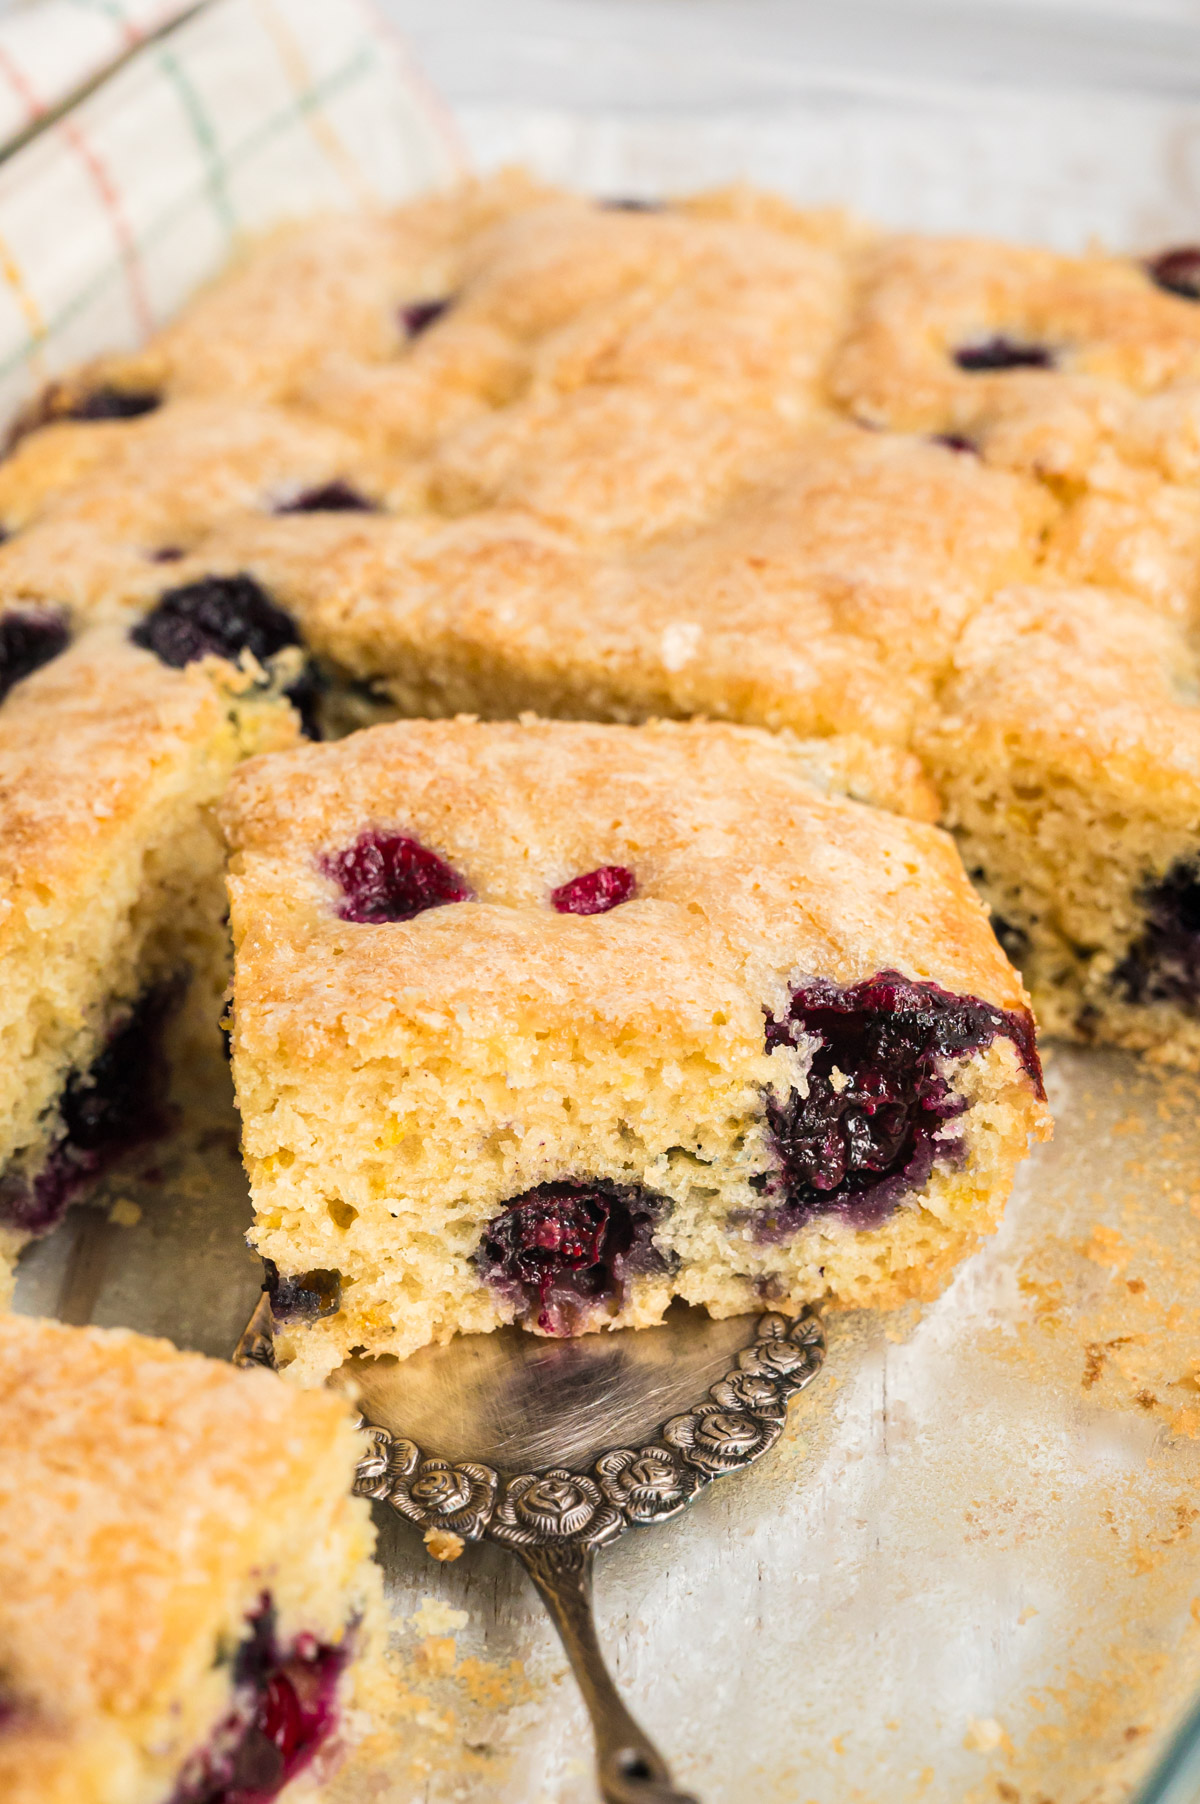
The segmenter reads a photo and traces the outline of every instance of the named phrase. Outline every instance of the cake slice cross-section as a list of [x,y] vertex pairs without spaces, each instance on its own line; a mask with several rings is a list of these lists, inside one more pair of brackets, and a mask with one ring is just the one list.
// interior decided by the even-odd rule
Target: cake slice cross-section
[[364,1725],[360,1683],[375,1664],[382,1602],[368,1504],[351,1493],[361,1443],[345,1404],[327,1393],[302,1394],[262,1369],[245,1371],[132,1334],[11,1316],[0,1319],[0,1794],[10,1804],[297,1804]]
[[222,811],[233,850],[234,1068],[256,1215],[251,1237],[265,1259],[281,1358],[299,1379],[317,1379],[355,1349],[402,1355],[427,1342],[512,1321],[548,1335],[658,1322],[674,1296],[725,1314],[825,1297],[869,1306],[931,1295],[998,1216],[1029,1135],[1048,1128],[1029,1005],[943,832],[835,792],[854,766],[837,745],[701,723],[621,727],[526,720],[413,722],[376,727],[342,742],[252,760],[235,776]]
[[248,753],[292,743],[298,718],[279,690],[301,655],[288,647],[278,681],[259,663],[239,669],[229,656],[166,660],[119,625],[93,628],[69,645],[66,616],[15,609],[0,615],[0,646],[16,647],[11,686],[0,707],[0,1305],[7,1301],[15,1257],[29,1240],[48,1231],[120,1155],[159,1136],[169,1124],[169,1062],[220,1058],[218,1026],[229,967],[221,842],[214,809],[232,768]]

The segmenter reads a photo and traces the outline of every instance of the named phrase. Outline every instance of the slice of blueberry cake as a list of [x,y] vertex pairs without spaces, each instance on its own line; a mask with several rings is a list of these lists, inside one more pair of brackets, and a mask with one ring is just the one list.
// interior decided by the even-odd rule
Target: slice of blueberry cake
[[997,584],[1025,580],[1035,568],[1030,546],[1046,519],[1047,503],[1033,483],[935,445],[834,425],[798,432],[793,448],[709,520],[624,551],[589,546],[523,511],[482,511],[463,518],[339,516],[244,521],[212,536],[181,571],[249,572],[294,616],[306,640],[330,666],[408,715],[470,711],[501,718],[531,707],[546,715],[618,719],[705,714],[807,734],[864,733],[880,742],[905,743],[930,707],[960,627]]
[[676,1295],[724,1314],[817,1297],[878,1306],[936,1293],[955,1263],[996,1221],[1029,1135],[1048,1128],[1029,1006],[944,833],[832,793],[847,764],[784,736],[710,725],[597,726],[527,720],[520,723],[416,722],[377,727],[340,743],[252,761],[234,777],[222,812],[234,852],[230,884],[236,953],[233,1061],[256,1215],[252,1238],[265,1260],[282,1356],[298,1377],[316,1379],[355,1348],[402,1355],[429,1340],[514,1320],[545,1334],[657,1321]]
[[362,1727],[361,1682],[373,1663],[380,1619],[380,1580],[370,1558],[374,1536],[367,1503],[350,1494],[360,1443],[345,1405],[328,1393],[300,1393],[262,1369],[244,1371],[134,1335],[11,1316],[0,1319],[0,1795],[10,1804],[259,1804],[307,1797]]
[[12,1259],[28,1238],[46,1232],[119,1154],[161,1133],[167,1123],[168,1040],[183,1054],[219,1051],[217,1024],[228,973],[222,850],[213,811],[232,769],[246,754],[292,743],[297,717],[264,670],[201,657],[220,647],[181,645],[178,622],[151,614],[135,629],[96,627],[70,645],[63,615],[25,610],[0,614],[0,872],[0,1289],[6,1295]]
[[1038,586],[1003,591],[964,633],[938,721],[924,734],[921,748],[942,796],[943,816],[956,830],[966,866],[993,906],[993,924],[1030,987],[1042,1026],[1051,1031],[1147,1051],[1158,1060],[1200,1066],[1200,661],[1181,626],[1132,595],[1092,587]]

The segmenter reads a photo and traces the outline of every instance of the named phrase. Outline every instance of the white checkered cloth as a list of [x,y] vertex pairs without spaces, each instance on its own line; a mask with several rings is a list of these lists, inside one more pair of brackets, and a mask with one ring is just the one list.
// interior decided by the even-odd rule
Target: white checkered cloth
[[134,346],[225,263],[241,238],[290,217],[323,209],[393,203],[453,178],[465,166],[449,116],[409,61],[403,44],[364,0],[211,0],[197,10],[145,0],[47,0],[0,23],[0,145],[0,221],[0,423],[8,419],[49,377],[99,351]]

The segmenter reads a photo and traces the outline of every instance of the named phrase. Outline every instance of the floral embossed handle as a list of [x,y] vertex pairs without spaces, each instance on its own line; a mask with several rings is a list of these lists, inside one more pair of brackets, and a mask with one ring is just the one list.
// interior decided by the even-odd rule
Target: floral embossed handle
[[694,1798],[675,1789],[663,1758],[624,1705],[603,1658],[598,1641],[592,1607],[592,1571],[594,1555],[593,1547],[570,1540],[556,1544],[516,1543],[514,1548],[526,1567],[558,1631],[591,1718],[596,1744],[597,1776],[604,1804],[697,1804]]

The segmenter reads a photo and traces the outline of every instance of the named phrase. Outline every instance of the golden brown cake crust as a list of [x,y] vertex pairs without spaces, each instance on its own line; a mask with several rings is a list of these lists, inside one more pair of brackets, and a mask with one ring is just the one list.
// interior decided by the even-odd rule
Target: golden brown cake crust
[[1022,580],[1033,568],[1028,543],[1047,506],[1033,486],[937,447],[832,427],[809,432],[787,456],[760,470],[758,484],[700,530],[671,534],[635,554],[607,554],[523,512],[484,511],[459,521],[318,516],[301,521],[245,522],[207,540],[185,572],[249,570],[290,609],[313,647],[359,679],[377,679],[407,712],[445,713],[467,705],[497,717],[527,708],[582,717],[711,714],[804,733],[859,732],[904,744],[930,700],[959,630],[996,582]]
[[124,631],[98,628],[15,688],[0,710],[0,867],[6,900],[0,921],[0,939],[16,925],[15,900],[20,892],[78,886],[98,857],[98,841],[119,835],[144,804],[148,781],[169,781],[172,765],[181,772],[218,733],[227,715],[219,691],[199,663],[180,671],[167,669],[154,655],[131,644]]
[[[1200,318],[1193,303],[1157,288],[1142,265],[1098,252],[1081,258],[983,239],[899,237],[867,250],[861,267],[859,297],[849,331],[830,367],[830,392],[855,417],[876,427],[971,435],[994,461],[1058,477],[1085,474],[1100,444],[1122,419],[1134,397],[1200,376]],[[999,341],[1045,353],[1049,367],[959,368],[954,355]]]

